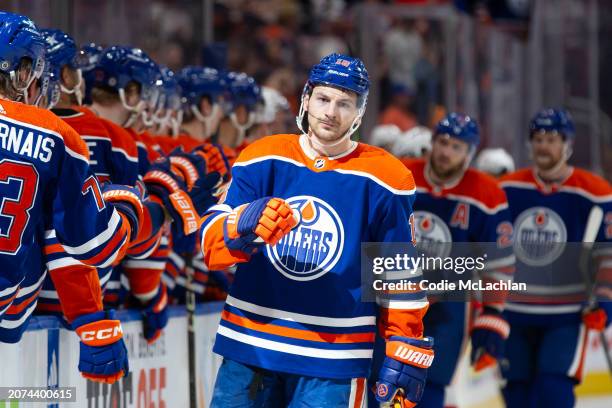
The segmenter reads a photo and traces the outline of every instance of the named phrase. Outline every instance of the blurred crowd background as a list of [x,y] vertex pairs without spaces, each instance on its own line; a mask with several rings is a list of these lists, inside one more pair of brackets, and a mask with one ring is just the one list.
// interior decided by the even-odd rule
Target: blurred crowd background
[[286,96],[295,112],[309,67],[330,52],[342,52],[361,57],[368,68],[372,82],[367,113],[359,137],[366,142],[372,129],[378,123],[395,124],[405,131],[417,125],[431,126],[448,110],[458,110],[474,116],[479,120],[484,134],[482,147],[504,147],[520,166],[528,162],[526,143],[528,119],[542,106],[562,106],[572,113],[577,125],[577,141],[572,162],[612,178],[612,79],[608,74],[612,69],[612,1],[602,0],[304,0],[26,0],[3,1],[2,8],[31,16],[40,27],[58,27],[72,34],[79,43],[123,44],[141,47],[157,61],[177,70],[188,64],[201,64],[245,72],[255,77],[259,83],[276,89]]

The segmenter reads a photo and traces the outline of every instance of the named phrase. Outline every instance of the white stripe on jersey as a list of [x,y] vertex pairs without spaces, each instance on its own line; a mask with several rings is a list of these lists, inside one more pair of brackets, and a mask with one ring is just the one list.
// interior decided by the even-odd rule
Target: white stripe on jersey
[[84,156],[72,150],[67,146],[64,146],[65,148],[66,153],[75,158],[83,161],[87,164],[89,165],[89,160]]
[[585,332],[585,328],[584,324],[580,324],[580,329],[578,335],[577,344],[574,356],[573,355],[572,363],[567,373],[568,377],[575,377],[578,373],[579,366],[583,356],[583,345],[587,338],[587,333]]
[[53,271],[57,269],[69,266],[85,265],[83,263],[71,257],[66,256],[66,257],[61,258],[47,262],[47,266],[49,270]]
[[217,333],[221,335],[237,341],[257,347],[279,352],[314,358],[339,359],[371,359],[373,354],[373,349],[367,349],[332,350],[309,347],[299,346],[277,342],[252,336],[237,332],[219,324]]
[[42,284],[47,273],[46,269],[44,272],[36,283],[27,287],[23,287],[19,289],[16,299],[18,299],[26,296],[32,293],[38,289]]
[[527,284],[527,291],[523,292],[524,293],[532,295],[557,295],[577,293],[584,293],[586,286],[583,282],[578,284],[571,284],[555,286],[539,285]]
[[519,304],[508,302],[505,306],[505,310],[515,312],[530,314],[559,314],[572,313],[579,312],[583,307],[579,304],[553,305],[541,305],[523,304]]
[[35,309],[37,305],[37,300],[35,300],[26,310],[24,314],[17,320],[7,320],[6,315],[4,316],[3,320],[0,320],[0,328],[9,329],[14,329],[20,327],[28,318],[32,314]]
[[[106,229],[96,236],[92,238],[88,241],[81,245],[74,247],[62,245],[68,254],[77,255],[84,254],[104,244],[111,239],[116,232],[117,227],[121,221],[121,218],[117,210],[113,209],[113,213]],[[55,231],[52,233],[55,234]]]
[[492,208],[488,206],[484,203],[471,197],[463,195],[455,194],[446,194],[445,197],[451,199],[459,201],[463,201],[475,206],[485,213],[490,215],[498,213],[500,211],[508,208],[508,203],[506,202],[500,204]]
[[365,316],[349,318],[335,318],[294,313],[276,309],[268,308],[244,301],[238,299],[228,295],[226,303],[242,310],[268,317],[300,323],[334,327],[347,327],[375,325],[375,316]]
[[185,266],[185,262],[183,258],[179,255],[173,251],[170,251],[168,258],[174,263],[179,270],[182,270]]
[[0,291],[0,297],[3,297],[11,295],[18,289],[21,283],[25,278],[25,275],[24,278],[20,279],[22,280],[14,286],[6,288]]
[[154,269],[159,270],[165,268],[166,262],[165,260],[161,261],[146,260],[134,259],[129,259],[124,261],[123,265],[128,268],[150,269]]
[[500,258],[492,260],[487,260],[486,265],[487,269],[489,270],[511,266],[511,265],[515,264],[516,260],[516,258],[514,254],[501,258]]
[[113,147],[110,149],[114,152],[118,152],[122,154],[127,160],[133,162],[138,163],[138,157],[131,156],[123,149],[117,147]]
[[[365,378],[353,378],[351,381],[351,387],[349,399],[348,408],[358,408],[356,407],[362,408],[365,399],[364,397],[366,393],[367,389],[367,385],[365,383]],[[356,395],[357,389],[360,384],[361,386],[361,395]],[[358,397],[361,400],[357,400]]]
[[380,306],[388,309],[401,310],[418,310],[427,307],[429,303],[425,295],[419,300],[393,300],[376,298],[376,303]]

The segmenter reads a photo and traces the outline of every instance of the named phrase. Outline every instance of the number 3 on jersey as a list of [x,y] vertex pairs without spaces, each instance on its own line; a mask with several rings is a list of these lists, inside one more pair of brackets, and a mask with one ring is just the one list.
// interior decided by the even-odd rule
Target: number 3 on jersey
[[0,160],[0,196],[2,200],[0,204],[0,253],[11,254],[17,253],[21,246],[21,242],[24,231],[30,219],[30,215],[29,211],[33,208],[38,186],[39,179],[38,172],[32,164],[15,161],[7,159]]

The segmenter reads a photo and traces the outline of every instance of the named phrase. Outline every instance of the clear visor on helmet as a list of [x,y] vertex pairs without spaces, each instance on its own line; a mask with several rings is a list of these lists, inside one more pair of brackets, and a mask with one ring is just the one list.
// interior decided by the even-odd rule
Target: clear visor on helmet
[[21,93],[27,90],[34,80],[41,78],[45,67],[45,63],[43,58],[39,58],[32,62],[29,58],[22,58],[17,71],[11,71],[10,74],[13,84],[16,90]]

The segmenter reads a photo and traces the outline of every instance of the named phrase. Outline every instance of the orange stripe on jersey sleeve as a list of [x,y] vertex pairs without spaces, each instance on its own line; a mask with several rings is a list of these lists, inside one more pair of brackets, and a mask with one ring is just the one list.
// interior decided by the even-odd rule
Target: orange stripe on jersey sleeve
[[[109,258],[115,251],[119,252],[114,262],[115,265],[125,254],[129,245],[130,228],[131,227],[126,216],[120,213],[119,214],[122,220],[120,227],[113,237],[108,241],[107,241],[103,250],[89,259],[80,261],[89,265],[98,265],[104,263],[105,258]],[[125,240],[125,243],[121,243]]]
[[16,297],[17,295],[17,291],[15,291],[15,293],[10,297],[4,300],[0,301],[0,308],[1,308],[12,302]]
[[[250,256],[240,251],[230,251],[225,244],[223,230],[223,225],[225,217],[221,217],[207,226],[203,236],[202,250],[206,266],[211,270],[223,270],[238,263],[250,261]],[[208,217],[213,217],[217,214],[212,214]]]
[[12,315],[19,314],[37,300],[39,294],[42,288],[39,288],[37,291],[30,295],[24,300],[18,304],[13,304],[6,310],[6,315]]
[[265,333],[302,340],[330,343],[349,343],[374,342],[375,337],[375,333],[341,333],[343,334],[319,332],[298,329],[275,325],[270,323],[263,323],[240,316],[224,310],[222,314],[222,319],[245,328]]
[[392,336],[401,336],[413,338],[419,338],[423,337],[424,329],[423,322],[423,318],[429,306],[422,307],[424,308],[407,310],[382,308],[381,309],[379,321],[379,332],[386,340]]
[[58,243],[59,244],[54,244],[46,245],[44,249],[45,256],[46,255],[48,255],[58,253],[64,253],[65,251],[62,245]]

